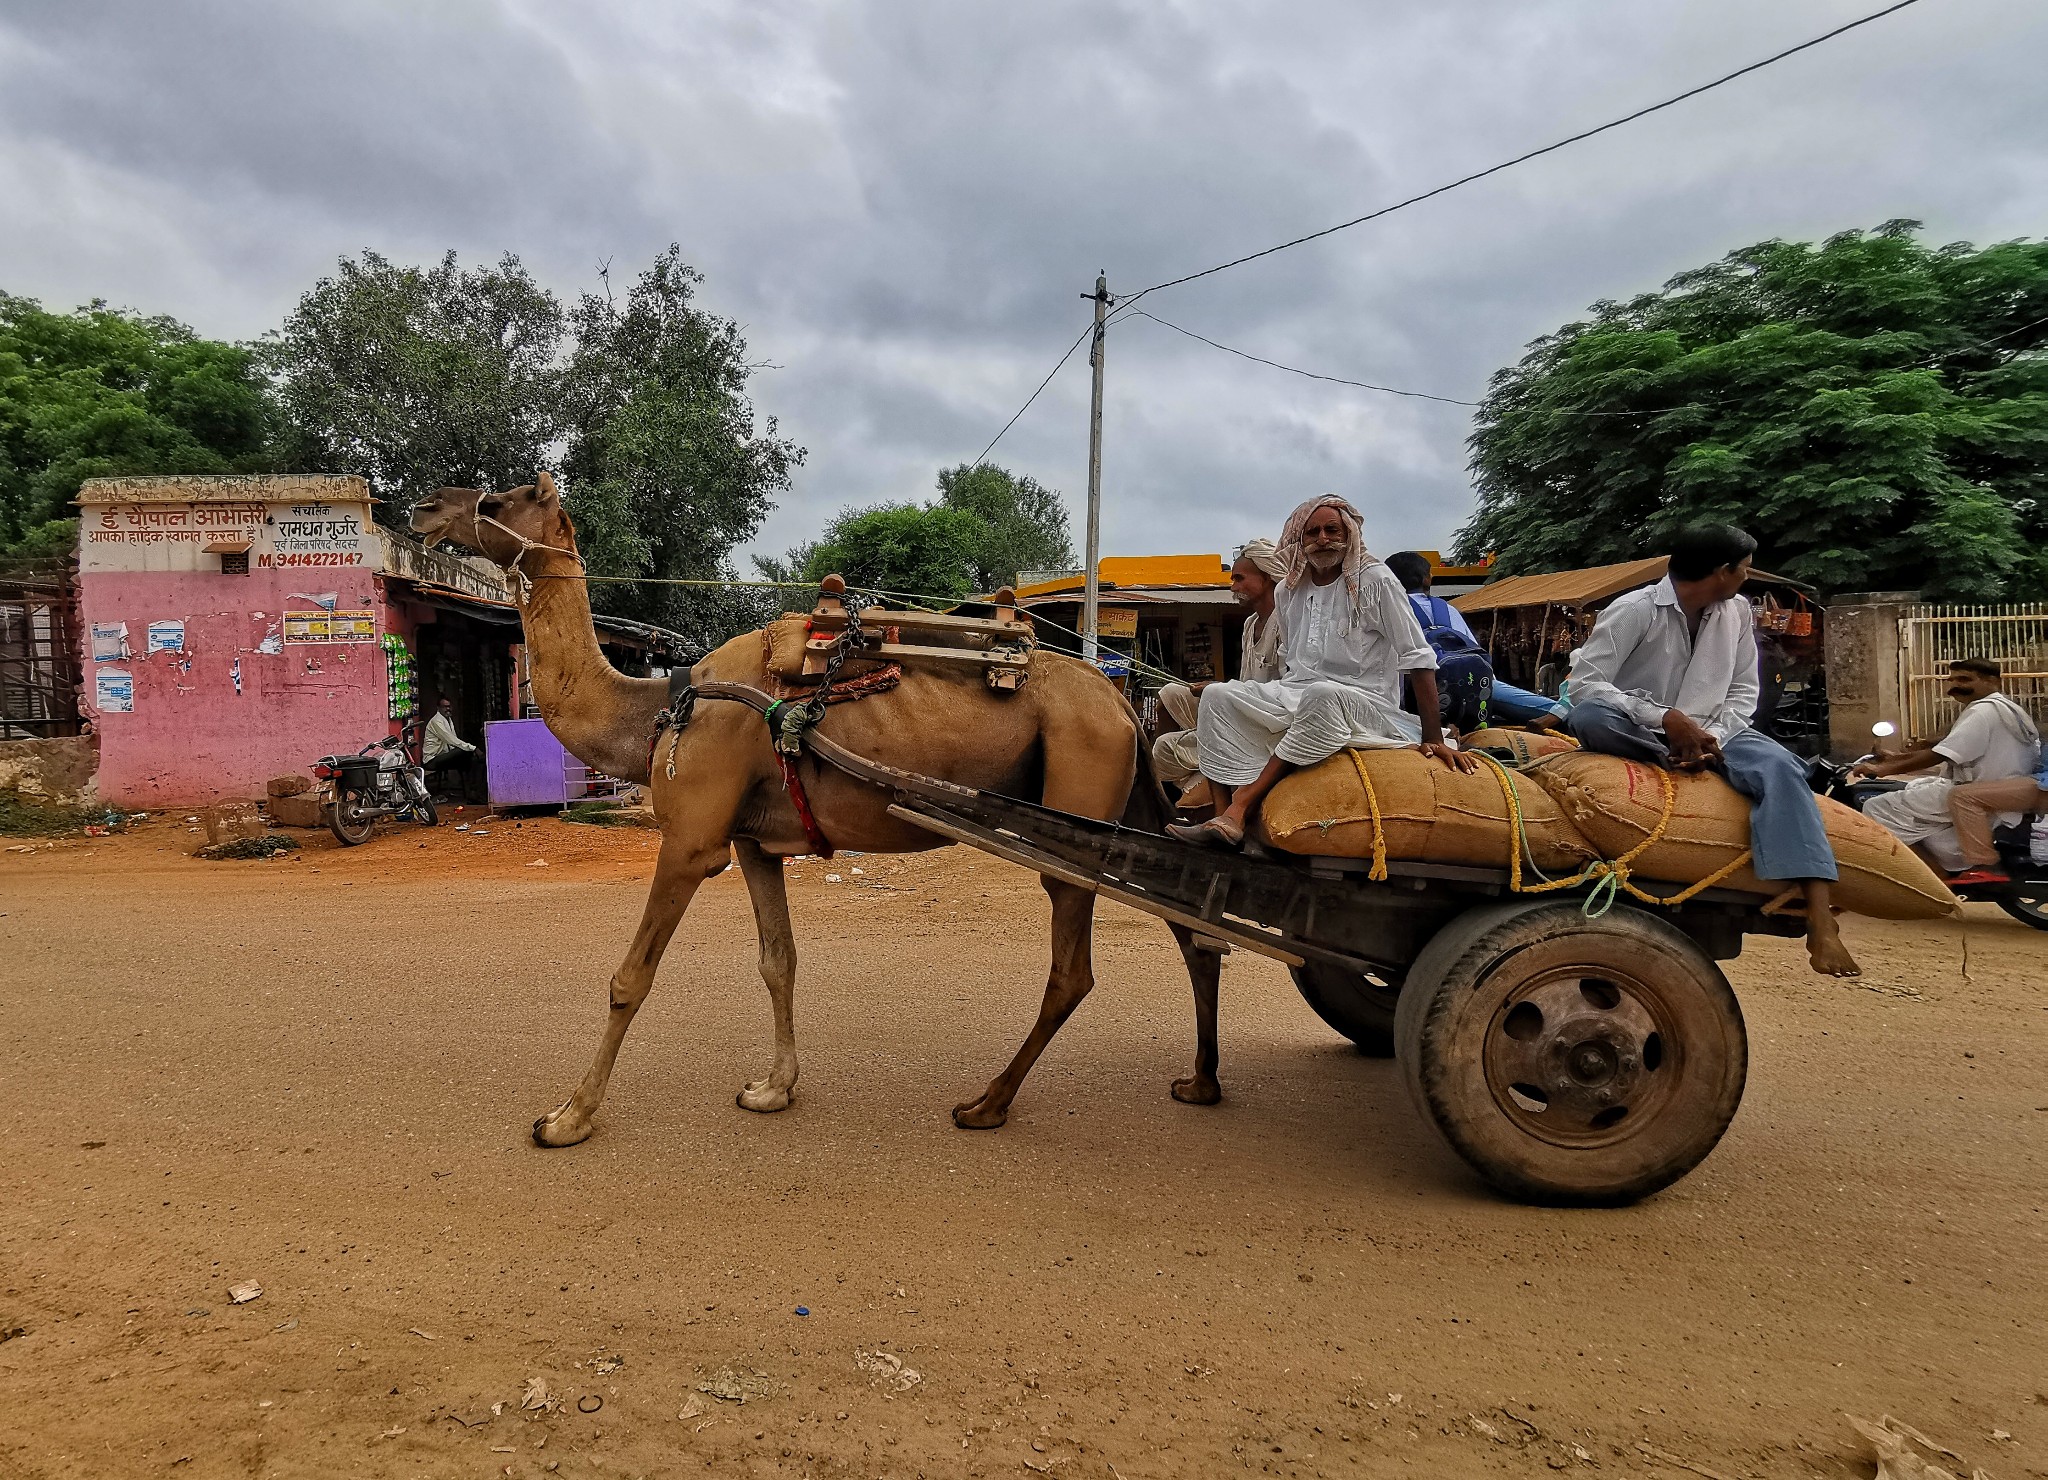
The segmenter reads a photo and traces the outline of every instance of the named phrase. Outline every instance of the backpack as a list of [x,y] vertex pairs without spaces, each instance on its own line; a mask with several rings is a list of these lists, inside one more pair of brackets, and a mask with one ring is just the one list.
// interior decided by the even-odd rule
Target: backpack
[[1489,656],[1472,638],[1452,624],[1450,606],[1439,597],[1411,594],[1410,603],[1438,660],[1436,675],[1442,725],[1466,733],[1485,727],[1494,676]]

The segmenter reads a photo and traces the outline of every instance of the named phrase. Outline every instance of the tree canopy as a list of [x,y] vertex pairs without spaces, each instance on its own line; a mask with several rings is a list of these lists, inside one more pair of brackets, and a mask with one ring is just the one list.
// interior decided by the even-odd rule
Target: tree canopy
[[755,557],[755,566],[767,580],[815,581],[835,571],[855,586],[951,600],[1016,582],[1020,570],[1065,568],[1072,559],[1067,512],[1057,492],[1029,478],[987,463],[946,468],[938,474],[939,499],[929,504],[895,503],[843,510],[813,542],[794,548],[781,559]]
[[1813,244],[1766,241],[1674,278],[1659,292],[1593,305],[1592,316],[1535,341],[1522,362],[1496,374],[1470,441],[1479,508],[1457,540],[1461,559],[1493,552],[1505,574],[1610,563],[1656,552],[1675,529],[1706,519],[1740,524],[1760,540],[1758,565],[1829,591],[1919,588],[1946,600],[2034,599],[2048,594],[2048,356],[2048,244],[2029,241],[1930,248],[1917,241],[1918,222],[1898,221]]
[[264,377],[248,349],[204,339],[171,318],[142,316],[97,302],[70,314],[49,313],[33,300],[0,294],[0,554],[16,559],[66,555],[77,543],[72,501],[88,476],[259,471],[266,467],[273,409]]
[[[754,369],[737,324],[697,307],[695,293],[702,280],[671,245],[634,284],[621,305],[607,295],[585,295],[571,316],[576,343],[563,377],[568,501],[587,563],[595,574],[675,580],[729,577],[725,559],[733,547],[753,535],[805,455],[803,449],[778,436],[774,417],[759,426],[746,390]],[[709,588],[624,584],[596,587],[598,609],[668,626],[707,644],[758,622],[757,603]]]
[[463,269],[452,251],[431,269],[400,265],[367,251],[312,287],[264,348],[283,406],[279,454],[293,470],[361,473],[383,498],[378,517],[401,527],[418,497],[442,485],[502,489],[532,482],[558,435],[563,310],[510,253],[493,268]]

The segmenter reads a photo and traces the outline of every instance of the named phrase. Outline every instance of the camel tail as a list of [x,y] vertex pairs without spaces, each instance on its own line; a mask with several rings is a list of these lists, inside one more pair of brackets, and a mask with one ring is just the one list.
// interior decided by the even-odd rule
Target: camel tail
[[1163,786],[1157,775],[1141,723],[1128,698],[1123,698],[1124,705],[1132,720],[1137,746],[1137,763],[1131,792],[1120,822],[1125,827],[1152,833],[1161,833],[1174,814]]

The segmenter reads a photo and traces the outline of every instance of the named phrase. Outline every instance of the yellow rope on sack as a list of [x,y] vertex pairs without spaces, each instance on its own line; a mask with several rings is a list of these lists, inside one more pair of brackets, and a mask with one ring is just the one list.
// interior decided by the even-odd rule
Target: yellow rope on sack
[[1374,786],[1360,750],[1350,748],[1347,752],[1353,764],[1365,792],[1372,824],[1372,862],[1367,879],[1373,882],[1385,882],[1388,877],[1386,847],[1383,820]]
[[1655,895],[1639,888],[1630,880],[1631,864],[1664,837],[1675,813],[1676,785],[1669,771],[1656,767],[1662,790],[1662,807],[1657,823],[1638,844],[1616,859],[1595,861],[1568,878],[1527,885],[1523,880],[1522,859],[1527,844],[1525,823],[1513,777],[1502,761],[1476,750],[1473,754],[1490,768],[1502,789],[1512,830],[1510,886],[1513,893],[1541,894],[1593,882],[1582,909],[1589,919],[1606,914],[1622,890],[1644,902],[1672,906],[1683,903],[1734,874],[1752,859],[1748,848],[1723,867],[1672,895]]

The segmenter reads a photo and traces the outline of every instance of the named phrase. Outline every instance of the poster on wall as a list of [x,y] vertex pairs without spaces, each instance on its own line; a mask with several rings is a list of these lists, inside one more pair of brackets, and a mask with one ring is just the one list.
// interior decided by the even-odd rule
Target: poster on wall
[[373,643],[377,641],[375,614],[371,609],[344,609],[340,610],[284,611],[283,616],[283,640],[286,644],[309,643]]
[[95,674],[95,705],[101,713],[127,713],[133,711],[133,678],[129,672],[101,668]]
[[126,622],[96,623],[91,624],[91,655],[94,661],[127,661],[131,656],[128,628]]
[[146,630],[146,655],[153,655],[160,652],[184,653],[185,649],[185,623],[181,620],[160,620],[148,623]]

